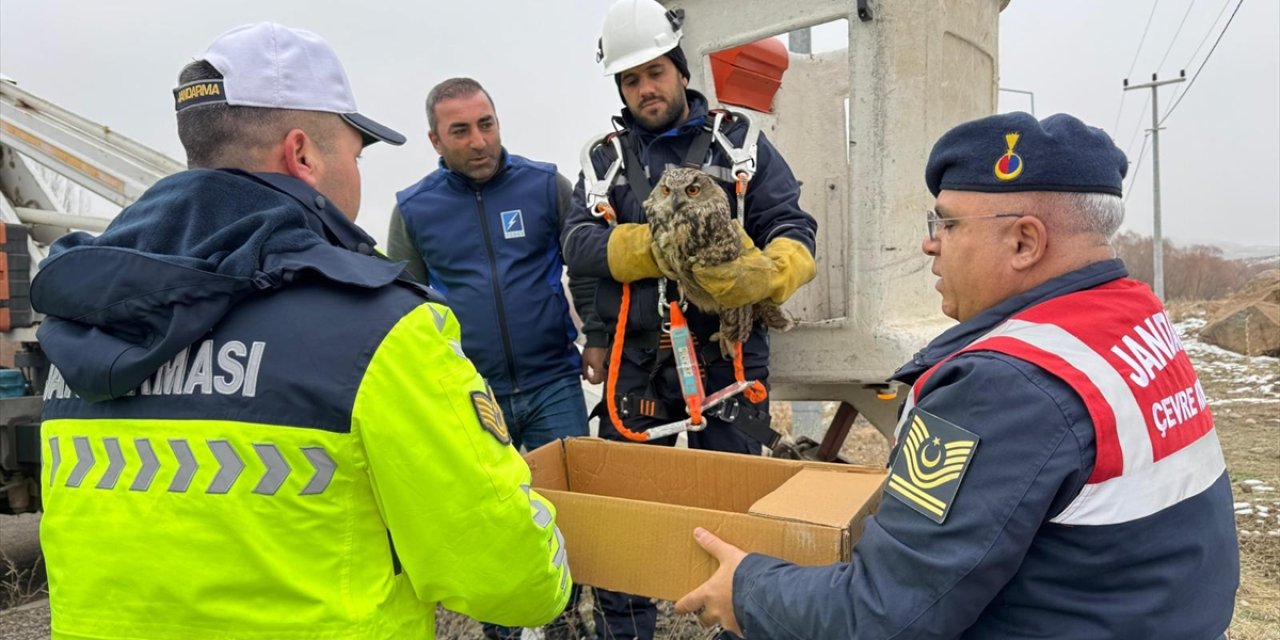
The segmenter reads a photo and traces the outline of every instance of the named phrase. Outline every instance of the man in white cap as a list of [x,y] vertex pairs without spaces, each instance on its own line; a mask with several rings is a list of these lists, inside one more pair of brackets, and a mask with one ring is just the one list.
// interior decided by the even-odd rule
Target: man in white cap
[[374,241],[353,223],[361,199],[357,157],[373,141],[402,144],[404,136],[358,113],[345,73],[333,50],[315,34],[264,22],[227,31],[182,72],[175,94],[179,133],[192,169],[160,180],[98,237],[75,233],[57,242],[32,286],[33,305],[48,316],[38,335],[51,363],[42,433],[46,478],[42,543],[48,565],[54,638],[432,638],[437,604],[482,620],[513,626],[538,626],[557,616],[568,599],[571,581],[553,507],[529,487],[530,472],[514,448],[494,396],[460,349],[458,322],[439,299],[373,250]]

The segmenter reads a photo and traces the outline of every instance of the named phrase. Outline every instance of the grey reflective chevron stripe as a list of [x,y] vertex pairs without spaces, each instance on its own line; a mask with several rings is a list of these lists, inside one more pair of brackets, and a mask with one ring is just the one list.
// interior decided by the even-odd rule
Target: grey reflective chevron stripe
[[560,587],[561,591],[566,588],[569,571],[566,565],[567,555],[564,539],[557,526],[553,529],[558,548],[553,560],[555,566],[562,571]]
[[[533,519],[536,526],[544,529],[553,522],[553,517],[550,507],[545,503],[534,497],[530,486],[522,484],[520,488],[526,495],[535,511]],[[563,537],[558,527],[552,526],[554,541],[558,546],[552,561],[557,569],[562,571],[561,576],[560,589],[566,589],[569,574],[566,564],[567,554]],[[548,538],[548,548],[552,545],[552,540]]]
[[[429,304],[428,306],[433,316],[437,330],[443,332],[446,326],[446,322],[448,315],[447,308],[443,314],[436,309],[435,305]],[[451,349],[461,358],[467,358],[462,349],[461,344],[454,340],[449,340],[448,343]]]
[[73,441],[77,459],[76,465],[73,469],[68,479],[67,484],[68,487],[79,487],[82,483],[85,477],[94,465],[96,461],[88,437],[74,437]]
[[439,332],[445,330],[447,316],[439,312],[435,307],[435,305],[428,305],[434,319],[436,328]]
[[537,500],[530,500],[535,509],[534,522],[538,527],[543,528],[550,524],[553,518],[551,511],[545,504]]
[[147,491],[150,486],[159,467],[159,463],[153,448],[149,440],[145,438],[137,438],[134,443],[141,461],[141,466],[138,473],[130,487],[130,491]]
[[125,466],[125,461],[120,446],[118,438],[110,437],[103,440],[109,462],[108,467],[103,476],[96,486],[99,489],[113,489],[118,481],[119,477]]
[[[227,495],[237,484],[246,466],[243,456],[229,440],[219,439],[205,441],[219,468],[204,493],[216,495]],[[254,443],[253,450],[265,467],[265,472],[255,485],[253,493],[266,496],[276,495],[292,473],[292,468],[278,446],[272,443]],[[167,490],[172,493],[186,493],[201,467],[188,438],[170,438],[168,442],[177,463],[173,478]],[[325,492],[331,483],[338,466],[334,459],[322,446],[298,447],[315,470],[299,495],[316,495]],[[140,463],[136,475],[129,487],[130,491],[145,492],[149,490],[162,465],[149,438],[135,438],[134,443]],[[129,466],[118,437],[102,437],[102,443],[108,464],[95,488],[108,490],[114,489]],[[79,488],[99,461],[88,436],[73,436],[75,464],[65,483],[66,487]],[[62,462],[59,436],[50,436],[49,482],[52,487]],[[549,520],[551,514],[545,505],[538,505],[539,514],[536,519],[541,520],[544,510]]]
[[56,435],[49,439],[50,445],[50,463],[49,486],[52,487],[59,468],[61,464],[61,452],[59,446],[59,439]]
[[279,489],[292,470],[275,445],[254,443],[254,448],[258,456],[268,469],[252,492],[264,495],[274,495]]
[[335,462],[322,447],[303,447],[301,450],[315,469],[315,473],[300,493],[300,495],[312,495],[322,493],[328,486],[336,470],[337,466]]
[[168,491],[180,493],[187,491],[191,481],[198,467],[189,445],[185,439],[170,439],[169,444],[179,462],[179,467],[169,487]]
[[520,485],[520,489],[526,494],[535,510],[534,519],[535,524],[540,528],[544,528],[551,523],[553,517],[549,508],[546,504],[534,498],[529,485]]
[[205,492],[212,494],[224,494],[228,492],[236,481],[244,467],[243,462],[235,452],[234,448],[225,440],[213,440],[208,442],[208,446],[220,465],[220,469]]

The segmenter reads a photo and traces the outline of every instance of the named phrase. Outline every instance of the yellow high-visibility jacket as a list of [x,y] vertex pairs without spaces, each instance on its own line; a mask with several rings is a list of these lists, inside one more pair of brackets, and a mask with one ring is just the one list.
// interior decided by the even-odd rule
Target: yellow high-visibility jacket
[[[498,404],[459,346],[459,326],[447,307],[429,301],[411,286],[383,278],[392,262],[327,245],[291,255],[288,261],[259,264],[254,292],[230,297],[220,318],[131,390],[103,400],[94,384],[76,384],[108,352],[116,364],[130,359],[130,349],[111,346],[98,327],[113,326],[109,310],[67,321],[88,290],[61,291],[101,270],[119,290],[105,295],[145,306],[148,295],[166,297],[170,308],[196,309],[223,278],[133,253],[97,248],[59,252],[45,264],[34,295],[62,321],[47,322],[40,335],[54,363],[45,391],[42,543],[49,575],[53,638],[246,638],[432,638],[436,604],[484,621],[513,626],[537,626],[554,618],[567,603],[571,580],[552,505],[530,489],[530,471],[509,441]],[[273,186],[223,172],[186,172],[217,175],[205,178],[263,201],[317,218],[339,239],[362,232],[329,212],[296,181]],[[168,317],[170,329],[190,318],[177,311]],[[121,330],[113,338],[149,346]],[[149,220],[142,212],[117,224]],[[124,378],[126,364],[107,370]]]

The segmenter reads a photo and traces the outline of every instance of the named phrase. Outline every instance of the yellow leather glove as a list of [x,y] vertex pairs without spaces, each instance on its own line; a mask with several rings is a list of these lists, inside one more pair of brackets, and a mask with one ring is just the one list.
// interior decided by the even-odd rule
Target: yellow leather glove
[[767,300],[777,304],[784,303],[799,287],[814,278],[816,267],[813,256],[803,244],[788,238],[776,238],[761,252],[746,238],[742,255],[733,261],[709,267],[694,267],[693,274],[698,284],[711,295],[718,304],[726,308],[736,308]]
[[625,223],[617,225],[611,232],[607,245],[607,259],[609,268],[614,280],[625,283],[644,279],[661,277],[662,273],[654,259],[652,249],[652,235],[648,224]]

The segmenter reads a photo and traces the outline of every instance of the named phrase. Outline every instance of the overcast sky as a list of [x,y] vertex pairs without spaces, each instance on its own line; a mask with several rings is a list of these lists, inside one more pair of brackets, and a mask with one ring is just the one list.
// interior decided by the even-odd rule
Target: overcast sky
[[[578,153],[587,136],[609,129],[608,118],[621,106],[611,79],[601,76],[593,54],[608,0],[421,2],[342,2],[330,0],[223,0],[197,3],[184,0],[0,0],[0,71],[29,90],[181,160],[184,156],[176,136],[170,92],[178,70],[222,31],[246,22],[272,20],[318,32],[335,47],[347,68],[361,112],[404,132],[410,140],[402,149],[377,144],[363,158],[364,202],[358,222],[382,240],[395,193],[436,167],[436,156],[427,141],[423,101],[430,86],[445,78],[465,74],[480,79],[495,99],[505,144],[512,152],[558,163],[566,174],[576,174]],[[1174,241],[1280,245],[1280,4],[1272,0],[1246,0],[1203,72],[1167,121],[1161,135],[1164,230]],[[1108,130],[1136,164],[1150,118],[1149,90],[1122,93],[1121,80],[1131,73],[1134,84],[1148,81],[1152,72],[1171,78],[1184,66],[1190,79],[1239,0],[1165,0],[1154,4],[1146,0],[1014,0],[1000,18],[1000,86],[1034,93],[1037,116],[1067,111]],[[1151,229],[1151,154],[1149,144],[1140,166],[1133,166],[1126,227],[1147,234]],[[1031,110],[1028,95],[1002,92],[1000,110]],[[1189,83],[1161,88],[1161,112],[1167,111]],[[1138,50],[1149,15],[1152,24]]]

